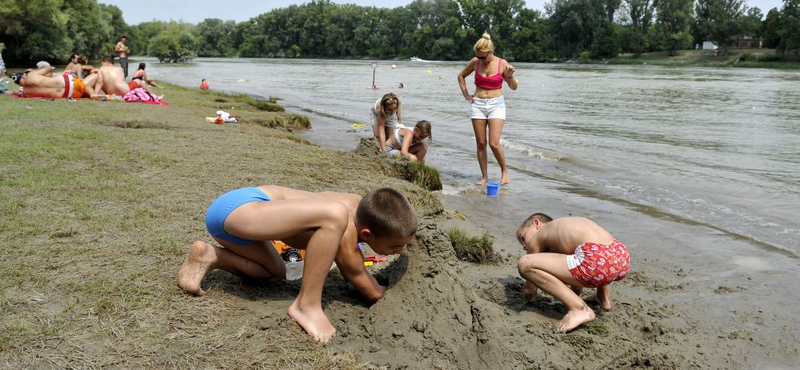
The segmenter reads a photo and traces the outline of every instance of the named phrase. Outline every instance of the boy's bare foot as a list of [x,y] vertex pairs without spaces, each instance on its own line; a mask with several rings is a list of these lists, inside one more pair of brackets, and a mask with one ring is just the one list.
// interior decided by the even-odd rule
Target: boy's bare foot
[[569,311],[562,319],[559,323],[557,329],[558,333],[565,333],[574,329],[579,326],[583,324],[589,323],[595,319],[595,314],[589,307],[584,305],[580,310],[573,311]]
[[488,181],[488,179],[487,178],[483,178],[475,183],[477,184],[475,185],[484,186]]
[[336,333],[336,329],[332,325],[327,317],[323,312],[321,307],[308,310],[304,310],[300,309],[298,301],[296,299],[290,306],[287,313],[317,342],[324,345],[330,341]]
[[502,175],[500,184],[503,185],[509,184],[510,180],[509,181],[509,176],[508,172],[503,172]]
[[183,290],[189,293],[200,296],[206,294],[201,288],[201,282],[210,269],[214,262],[216,262],[216,255],[213,249],[214,247],[207,243],[200,241],[196,241],[191,246],[185,261],[179,271],[177,278],[177,285]]
[[609,312],[612,308],[612,304],[610,298],[607,294],[602,294],[596,293],[591,296],[586,298],[586,302],[595,302],[604,310]]

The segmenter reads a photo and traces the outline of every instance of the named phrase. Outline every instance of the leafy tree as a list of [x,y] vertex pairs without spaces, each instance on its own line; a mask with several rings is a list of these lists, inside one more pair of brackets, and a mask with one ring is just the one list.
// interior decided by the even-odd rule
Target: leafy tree
[[763,21],[764,17],[762,11],[757,7],[753,7],[751,8],[747,8],[744,16],[742,17],[741,22],[742,23],[741,28],[742,35],[751,36],[755,41],[762,36],[762,32],[764,24]]
[[[124,20],[122,12],[118,7],[113,5],[99,4],[100,10],[104,15],[111,29],[109,39],[104,42],[100,51],[100,55],[106,55],[111,55],[118,39],[125,34],[130,39],[132,35],[131,32],[131,28]],[[133,53],[146,54],[146,48],[130,48]],[[92,57],[98,57],[99,55],[90,55]]]
[[67,18],[66,30],[66,37],[72,41],[72,53],[85,53],[93,57],[99,56],[104,48],[109,49],[109,46],[113,47],[115,35],[113,35],[114,29],[111,24],[112,15],[104,11],[95,0],[66,0],[64,6],[64,12]]
[[796,56],[800,55],[800,0],[784,0],[784,5],[781,11],[781,22],[782,28],[780,33],[781,39],[777,49],[784,55],[790,53]]
[[630,24],[627,29],[628,36],[626,42],[627,49],[631,51],[638,57],[644,50],[646,46],[647,35],[653,20],[653,15],[654,5],[652,0],[624,0],[625,7],[628,13]]
[[27,63],[39,60],[47,60],[58,61],[66,59],[72,51],[73,43],[67,36],[67,29],[68,17],[62,10],[63,0],[0,0],[0,39],[7,45],[3,55],[7,63]]
[[766,19],[764,20],[762,37],[764,38],[764,46],[768,48],[775,48],[779,45],[781,37],[782,29],[780,17],[780,11],[776,8],[772,8],[767,14]]
[[231,38],[230,30],[221,19],[209,18],[198,24],[196,29],[198,36],[198,46],[197,55],[203,57],[218,57],[225,56],[230,46]]
[[545,59],[545,55],[544,46],[545,42],[543,36],[546,31],[546,24],[539,11],[527,9],[522,9],[515,19],[515,26],[516,30],[512,34],[510,45],[508,49],[509,53],[508,58],[513,58],[513,60],[530,61],[539,61]]
[[608,20],[608,10],[605,2],[592,0],[552,0],[552,2],[545,5],[546,10],[549,15],[549,31],[553,44],[549,45],[561,58],[576,59],[582,51],[591,50],[593,43],[595,32],[601,29]]
[[619,39],[615,25],[610,22],[605,22],[595,31],[591,48],[591,56],[595,59],[607,59],[616,57],[619,53],[620,48],[619,43]]
[[188,24],[171,21],[166,27],[166,29],[150,41],[147,54],[157,57],[160,62],[174,63],[185,62],[195,57],[198,44],[197,37],[193,26]]
[[[132,27],[130,34],[127,34],[128,38],[128,46],[133,53],[141,53],[153,56],[152,55],[149,50],[149,45],[152,39],[164,32],[167,27],[167,23],[160,21],[152,21],[148,22],[144,22]],[[119,38],[120,34],[114,38]]]
[[691,46],[693,39],[691,33],[691,24],[693,24],[693,0],[658,0],[655,2],[656,14],[656,20],[655,27],[658,38],[664,45],[663,48],[669,51],[670,55],[677,55],[677,50],[684,49]]
[[[520,13],[524,9],[525,3],[523,0],[486,0],[486,9],[488,13],[491,26],[492,39],[497,51],[499,55],[507,54],[505,49],[510,49],[512,36],[517,27],[516,20]],[[510,54],[506,57],[514,58]]]
[[727,49],[731,47],[742,34],[742,24],[741,19],[744,15],[745,7],[744,0],[697,0],[696,10],[697,32],[696,37],[700,40],[705,40],[716,41],[721,49],[723,54],[727,54]]

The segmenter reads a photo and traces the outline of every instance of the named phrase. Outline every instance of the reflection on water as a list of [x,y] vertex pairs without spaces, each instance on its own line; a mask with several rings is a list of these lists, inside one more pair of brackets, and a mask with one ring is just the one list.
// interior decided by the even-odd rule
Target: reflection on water
[[[508,115],[503,140],[512,171],[513,195],[528,200],[543,178],[561,183],[564,187],[648,209],[706,225],[796,254],[800,253],[800,184],[800,72],[756,69],[675,68],[642,66],[547,65],[516,63],[520,89],[506,92]],[[245,59],[198,59],[192,64],[179,66],[151,63],[152,76],[187,86],[196,86],[202,77],[208,79],[214,89],[281,97],[290,108],[311,112],[314,133],[328,144],[344,141],[343,147],[355,147],[355,136],[368,136],[368,130],[349,134],[351,123],[369,123],[369,105],[388,91],[400,95],[404,124],[425,118],[433,123],[434,144],[429,161],[447,176],[467,185],[479,177],[472,130],[468,117],[469,105],[459,92],[455,78],[464,63],[379,62],[375,80],[381,90],[368,90],[373,75],[369,61]],[[526,202],[509,202],[510,210],[525,214]],[[490,159],[490,177],[500,176],[498,166]],[[402,81],[405,89],[392,89]]]

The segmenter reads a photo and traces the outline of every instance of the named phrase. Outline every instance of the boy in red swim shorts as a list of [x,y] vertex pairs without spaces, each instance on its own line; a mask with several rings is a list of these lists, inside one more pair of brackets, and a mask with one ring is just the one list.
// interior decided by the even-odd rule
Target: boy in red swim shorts
[[630,267],[630,256],[626,247],[607,231],[589,219],[578,217],[567,217],[554,219],[542,213],[534,213],[521,224],[517,231],[517,238],[528,253],[519,260],[518,267],[521,276],[526,280],[523,290],[524,301],[533,301],[539,287],[562,302],[569,311],[558,324],[557,331],[564,333],[595,319],[594,311],[590,309],[579,295],[582,288],[596,288],[598,292],[589,300],[596,300],[605,311],[611,310],[611,303],[608,284],[626,277]]

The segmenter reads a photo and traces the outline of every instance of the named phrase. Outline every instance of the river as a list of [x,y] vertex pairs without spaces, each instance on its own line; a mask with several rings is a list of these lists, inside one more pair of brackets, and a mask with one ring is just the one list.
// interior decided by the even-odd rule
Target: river
[[[511,185],[504,187],[495,203],[505,213],[520,220],[536,209],[536,197],[545,192],[586,199],[614,203],[645,216],[705,226],[738,239],[750,240],[753,247],[795,258],[800,254],[800,132],[800,72],[763,69],[588,65],[517,64],[517,76],[521,83],[517,91],[504,88],[508,115],[502,138],[511,171]],[[373,69],[367,60],[216,59],[201,57],[186,65],[167,65],[145,59],[150,77],[194,88],[205,77],[215,90],[279,97],[288,109],[309,116],[314,128],[304,136],[323,145],[344,149],[354,149],[360,137],[370,136],[368,128],[352,128],[353,123],[369,124],[369,106],[388,91],[400,96],[403,122],[408,126],[421,119],[429,120],[433,126],[428,162],[445,176],[447,195],[481,191],[472,184],[481,176],[475,155],[475,142],[469,118],[469,106],[458,89],[456,77],[465,62],[379,61],[374,71],[377,90],[371,90]],[[500,170],[489,151],[490,181],[499,181]],[[469,89],[474,92],[472,77],[467,78]],[[402,81],[404,89],[395,88]]]

